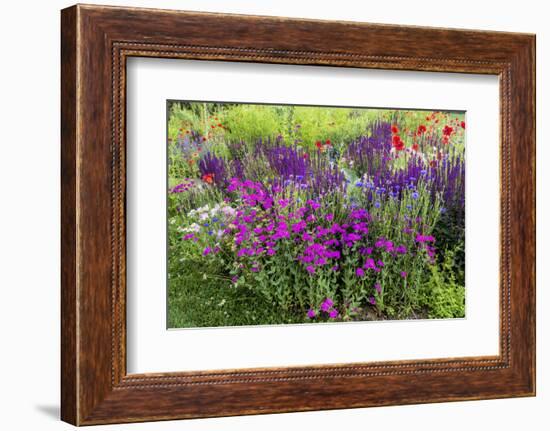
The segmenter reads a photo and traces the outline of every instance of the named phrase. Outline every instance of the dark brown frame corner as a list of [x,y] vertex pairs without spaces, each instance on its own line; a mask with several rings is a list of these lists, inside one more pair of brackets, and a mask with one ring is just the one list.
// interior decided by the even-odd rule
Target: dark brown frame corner
[[[61,419],[76,425],[390,405],[535,395],[535,35],[474,31],[204,13],[77,5],[62,11],[61,42],[62,93],[61,98],[62,281],[61,292],[62,319],[61,332],[62,346]],[[500,76],[501,215],[500,222],[500,355],[492,357],[470,357],[429,360],[256,369],[130,375],[126,374],[125,327],[125,95],[126,58],[133,56],[370,68],[491,74]]]

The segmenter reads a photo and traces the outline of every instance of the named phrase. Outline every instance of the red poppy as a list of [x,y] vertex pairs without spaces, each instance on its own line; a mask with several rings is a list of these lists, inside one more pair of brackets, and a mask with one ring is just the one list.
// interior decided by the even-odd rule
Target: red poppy
[[322,144],[321,141],[316,141],[315,144],[318,149],[321,149],[322,148]]
[[213,181],[214,174],[206,174],[202,176],[203,181],[204,181],[209,184],[211,184]]
[[305,159],[307,159],[309,157],[307,153],[304,153],[302,157]]
[[211,127],[213,130],[216,126],[215,125],[211,125]]
[[395,136],[394,135],[392,144],[396,151],[402,151],[405,147],[404,143],[403,142],[399,136]]
[[419,145],[416,143],[412,145],[412,150],[417,151],[419,150]]
[[330,146],[331,144],[331,140],[329,139],[327,139],[325,143],[326,145]]
[[427,130],[425,125],[419,125],[417,132],[418,135],[420,135],[426,132],[426,130]]
[[202,137],[202,140],[203,142],[206,141],[206,137]]
[[450,136],[453,132],[454,129],[450,126],[446,125],[443,130],[443,135],[446,136]]
[[397,125],[392,125],[391,130],[393,134],[397,134],[399,131]]
[[443,138],[443,142],[444,144],[448,144],[449,142],[449,138],[448,136],[444,136]]
[[218,123],[218,127],[223,127],[221,123]]
[[465,129],[465,122],[463,121],[461,121],[461,124],[460,124],[463,129]]

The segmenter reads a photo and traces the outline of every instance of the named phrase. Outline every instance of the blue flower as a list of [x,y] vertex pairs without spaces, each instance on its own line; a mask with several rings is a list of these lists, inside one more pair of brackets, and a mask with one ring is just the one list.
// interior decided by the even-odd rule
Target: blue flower
[[419,196],[418,191],[417,193],[416,191],[412,193],[412,198],[416,200],[416,198],[417,200]]
[[363,183],[359,181],[357,182],[356,182],[355,186],[359,187],[363,187]]
[[203,225],[204,227],[208,227],[209,225],[208,221],[207,223],[206,221]]
[[381,204],[379,201],[376,201],[374,205],[376,208],[380,208]]
[[217,217],[213,217],[215,218],[212,218],[212,222],[214,222],[214,223],[218,221],[219,219]]
[[423,169],[425,170],[422,170],[420,171],[421,175],[426,175],[427,174],[427,170]]
[[210,235],[210,237],[213,233],[213,231],[208,231],[208,235]]

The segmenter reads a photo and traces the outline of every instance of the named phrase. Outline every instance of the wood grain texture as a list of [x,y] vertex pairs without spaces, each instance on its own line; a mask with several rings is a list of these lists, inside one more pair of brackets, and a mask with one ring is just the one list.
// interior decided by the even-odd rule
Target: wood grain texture
[[[535,76],[535,39],[533,35],[340,22],[78,5],[62,11],[62,404],[62,419],[75,425],[311,410],[535,395]],[[390,69],[494,74],[500,76],[501,134],[501,207],[500,354],[495,357],[444,358],[428,360],[277,368],[126,375],[125,323],[126,271],[125,250],[126,58],[136,56]]]

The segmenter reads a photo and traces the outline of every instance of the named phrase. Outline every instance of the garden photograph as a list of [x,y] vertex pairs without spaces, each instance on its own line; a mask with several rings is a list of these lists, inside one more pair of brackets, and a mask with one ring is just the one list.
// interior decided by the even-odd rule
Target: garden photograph
[[168,100],[167,111],[167,328],[188,328],[465,318],[465,171],[466,119],[464,111],[450,111],[323,106],[259,104]]

